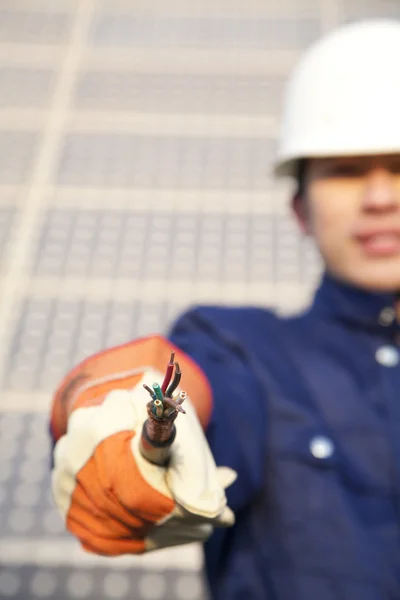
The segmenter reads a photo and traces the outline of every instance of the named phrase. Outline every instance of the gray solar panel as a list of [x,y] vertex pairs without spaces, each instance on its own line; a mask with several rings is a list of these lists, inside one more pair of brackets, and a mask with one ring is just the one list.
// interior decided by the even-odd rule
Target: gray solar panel
[[0,1],[0,389],[0,597],[17,599],[132,598],[139,600],[204,600],[207,596],[198,549],[186,550],[183,567],[159,554],[150,567],[145,559],[129,563],[88,556],[65,531],[51,499],[48,416],[51,394],[66,371],[89,354],[142,335],[165,330],[180,312],[195,302],[262,303],[296,310],[311,291],[321,263],[309,241],[302,238],[289,214],[290,185],[275,183],[271,176],[283,82],[296,57],[316,36],[340,22],[367,16],[400,16],[399,4],[391,0],[273,2],[229,2],[202,0],[151,3],[131,0]]

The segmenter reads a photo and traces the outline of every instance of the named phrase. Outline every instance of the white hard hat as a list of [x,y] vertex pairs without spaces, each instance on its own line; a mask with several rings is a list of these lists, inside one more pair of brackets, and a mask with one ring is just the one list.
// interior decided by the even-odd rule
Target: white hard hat
[[298,160],[305,158],[329,156],[400,153],[400,20],[379,19],[347,24],[338,28],[311,46],[300,61],[288,82],[284,104],[282,126],[275,169],[276,176],[296,175]]

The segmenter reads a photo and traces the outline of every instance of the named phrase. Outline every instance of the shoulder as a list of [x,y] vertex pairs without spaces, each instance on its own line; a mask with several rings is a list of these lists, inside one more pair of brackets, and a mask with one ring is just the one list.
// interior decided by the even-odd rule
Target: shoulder
[[237,376],[241,375],[246,378],[255,372],[255,360],[262,358],[266,369],[270,363],[275,361],[277,355],[282,353],[282,332],[283,320],[272,310],[255,307],[230,307],[211,305],[194,306],[180,316],[173,325],[169,334],[170,341],[192,356],[208,373],[217,372],[221,366],[230,370]]
[[257,364],[261,361],[264,370],[274,370],[278,364],[283,365],[291,354],[308,342],[308,328],[303,325],[304,318],[300,316],[292,317],[281,316],[271,309],[250,306],[234,307],[211,305],[201,305],[192,307],[181,315],[172,326],[168,336],[170,341],[195,358],[205,368],[213,370],[223,365],[234,370],[236,374],[257,370]]
[[259,337],[270,331],[277,331],[281,326],[283,319],[279,316],[271,309],[259,307],[246,306],[236,307],[232,306],[206,305],[200,305],[192,307],[183,313],[175,322],[171,329],[176,332],[183,331],[201,331],[210,336],[232,341],[239,336],[243,340],[255,336]]

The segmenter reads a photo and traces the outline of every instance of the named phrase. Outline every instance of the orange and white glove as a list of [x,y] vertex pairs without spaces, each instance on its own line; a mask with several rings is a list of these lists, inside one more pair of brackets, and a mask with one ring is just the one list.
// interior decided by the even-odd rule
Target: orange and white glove
[[139,442],[143,424],[147,417],[148,395],[142,384],[162,380],[161,372],[147,369],[139,381],[131,390],[119,389],[108,392],[102,403],[75,409],[69,418],[66,432],[57,442],[54,452],[54,468],[52,474],[52,488],[55,501],[65,521],[67,529],[77,537],[86,550],[103,555],[136,554],[170,546],[205,540],[211,535],[214,527],[228,527],[234,523],[234,515],[227,505],[225,490],[236,478],[236,472],[226,467],[217,468],[195,410],[189,398],[185,401],[186,415],[179,415],[175,422],[176,437],[171,448],[171,456],[167,467],[161,467],[149,462],[140,453]]

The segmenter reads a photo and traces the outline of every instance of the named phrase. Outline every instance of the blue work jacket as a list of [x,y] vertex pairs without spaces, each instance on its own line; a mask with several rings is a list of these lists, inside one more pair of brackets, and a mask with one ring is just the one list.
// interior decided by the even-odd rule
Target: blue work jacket
[[400,600],[400,379],[399,328],[395,316],[396,295],[367,293],[337,282],[325,275],[310,308],[301,315],[282,318],[262,308],[194,307],[180,317],[170,330],[169,339],[193,357],[209,379],[214,395],[213,413],[207,436],[217,464],[230,466],[238,472],[238,479],[227,491],[228,503],[236,513],[236,524],[230,529],[216,531],[205,546],[206,569],[212,597],[218,600]]

